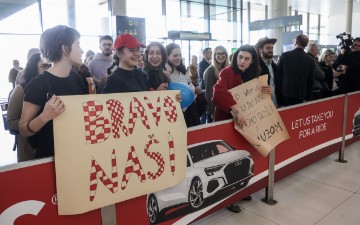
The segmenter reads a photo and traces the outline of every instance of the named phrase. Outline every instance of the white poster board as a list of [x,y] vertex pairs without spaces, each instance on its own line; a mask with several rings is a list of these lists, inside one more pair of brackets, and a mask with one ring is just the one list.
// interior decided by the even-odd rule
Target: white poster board
[[178,91],[152,91],[131,93],[71,96],[60,96],[66,107],[66,111],[54,119],[54,134],[56,177],[58,200],[58,211],[60,215],[68,215],[82,213],[172,186],[184,179],[186,171],[187,129],[179,103],[175,101],[175,96]]
[[243,135],[259,152],[263,156],[267,156],[274,147],[285,140],[289,139],[289,135],[285,126],[275,106],[272,101],[270,94],[262,93],[261,86],[268,85],[267,83],[268,75],[264,75],[250,81],[249,81],[229,90],[233,97],[237,103],[235,107],[244,118],[245,120],[245,125],[241,128],[235,124],[235,129]]

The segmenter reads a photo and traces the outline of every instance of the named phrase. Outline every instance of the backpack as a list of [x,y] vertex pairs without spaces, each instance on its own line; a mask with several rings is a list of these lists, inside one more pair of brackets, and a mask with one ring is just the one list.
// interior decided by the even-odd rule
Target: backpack
[[[4,126],[4,129],[9,131],[10,134],[15,136],[14,139],[15,139],[14,142],[13,151],[15,151],[17,149],[18,145],[18,140],[19,130],[17,129],[11,129],[9,126],[7,119],[7,112],[5,114],[4,111],[7,111],[8,104],[6,103],[2,105],[2,109],[3,113],[2,114]],[[11,95],[14,90],[13,88],[9,93],[8,97],[8,101],[9,103],[10,97]],[[25,88],[25,84],[24,83],[20,83],[20,85],[24,88]]]

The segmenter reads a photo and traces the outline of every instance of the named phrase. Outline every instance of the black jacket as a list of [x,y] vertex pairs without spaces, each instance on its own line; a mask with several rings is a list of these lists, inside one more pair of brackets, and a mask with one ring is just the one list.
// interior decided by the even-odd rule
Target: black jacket
[[277,76],[275,81],[275,85],[278,103],[281,107],[283,97],[295,99],[302,101],[311,99],[312,90],[314,82],[314,60],[300,48],[295,49],[284,53],[280,55],[278,62],[278,71]]
[[334,68],[336,68],[340,65],[346,65],[348,68],[345,75],[344,74],[343,78],[345,82],[345,92],[351,92],[360,90],[360,51],[355,52],[347,51],[346,51],[344,55],[339,55],[334,62]]
[[[276,85],[278,78],[278,68],[276,64],[272,59],[271,62],[271,67],[273,68],[274,76],[275,90],[275,94],[277,101],[280,97],[280,102],[281,100],[281,98],[280,91]],[[268,76],[268,85],[270,85],[270,74],[269,69],[265,63],[260,57],[259,61],[261,70],[260,75],[260,76],[263,75],[267,74]]]
[[203,90],[205,90],[205,87],[203,75],[206,69],[210,66],[209,62],[208,62],[203,58],[201,62],[199,64],[198,70],[199,76],[199,80],[200,88]]
[[[268,83],[270,86],[270,77],[271,75],[267,66],[264,61],[260,58],[259,61],[261,69],[260,75],[263,75],[268,74]],[[277,77],[278,69],[277,65],[272,61],[271,60],[271,65],[273,69],[274,74],[274,82],[276,78],[275,77]]]

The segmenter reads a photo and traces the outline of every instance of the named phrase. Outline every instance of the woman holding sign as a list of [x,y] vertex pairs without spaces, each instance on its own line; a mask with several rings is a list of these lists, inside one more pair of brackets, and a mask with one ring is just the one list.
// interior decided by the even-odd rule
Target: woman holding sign
[[[217,121],[229,119],[233,118],[236,123],[242,126],[244,122],[244,119],[238,112],[234,107],[236,103],[232,95],[228,90],[233,88],[246,82],[258,77],[260,73],[259,58],[254,47],[250,45],[244,45],[237,49],[237,51],[235,52],[230,66],[222,70],[219,75],[219,79],[214,86],[214,92],[213,101],[215,105],[215,111],[214,120]],[[271,93],[271,86],[262,86],[262,91],[266,93]]]
[[[233,56],[230,66],[225,68],[221,71],[219,75],[219,79],[214,86],[213,102],[215,106],[215,110],[214,121],[224,120],[233,118],[235,123],[241,127],[243,126],[245,121],[243,116],[235,109],[236,102],[233,98],[232,94],[228,90],[251,80],[258,77],[260,73],[259,58],[257,53],[254,47],[250,45],[244,45],[237,49]],[[234,204],[229,206],[228,205],[228,209],[233,212],[239,213],[241,210],[239,205]],[[269,86],[261,86],[262,91],[271,95],[273,89]],[[247,196],[244,200],[252,200],[251,196]]]
[[19,122],[19,130],[22,137],[27,137],[32,147],[38,149],[34,158],[39,158],[53,156],[54,154],[53,119],[65,111],[65,106],[61,99],[58,95],[78,95],[83,93],[83,88],[80,76],[72,71],[73,67],[79,66],[83,63],[81,57],[83,53],[79,43],[80,35],[75,29],[62,25],[45,30],[40,39],[40,49],[42,54],[49,62],[54,63],[52,67],[44,72],[42,76],[35,77],[28,83],[25,89],[23,107],[21,118]]

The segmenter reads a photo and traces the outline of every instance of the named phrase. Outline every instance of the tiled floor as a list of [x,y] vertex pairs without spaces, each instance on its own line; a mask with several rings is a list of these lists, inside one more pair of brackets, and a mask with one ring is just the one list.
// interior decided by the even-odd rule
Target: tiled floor
[[274,199],[278,201],[277,205],[272,206],[265,204],[259,200],[265,196],[264,190],[254,193],[252,202],[241,202],[242,212],[237,214],[231,212],[225,209],[219,211],[199,221],[193,223],[193,225],[231,225],[235,224],[248,225],[307,225],[360,225],[360,140],[346,148],[345,158],[349,163],[338,163],[334,161],[337,157],[338,153],[333,154],[276,183],[274,190]]

